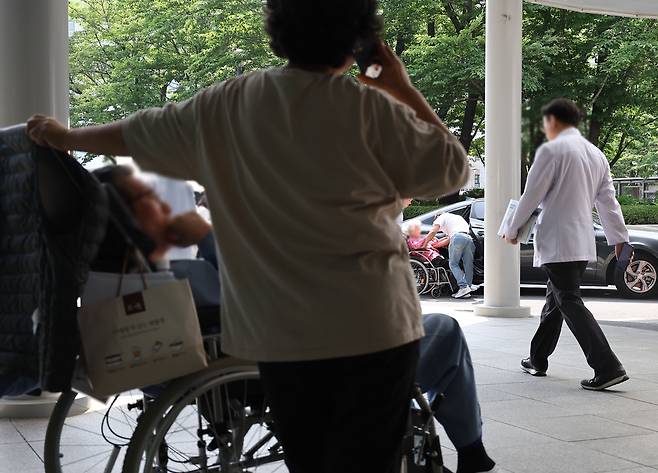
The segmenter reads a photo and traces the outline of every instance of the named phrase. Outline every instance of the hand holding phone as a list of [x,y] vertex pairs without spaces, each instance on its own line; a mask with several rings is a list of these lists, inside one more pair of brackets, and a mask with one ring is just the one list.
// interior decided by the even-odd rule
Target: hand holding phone
[[371,79],[376,79],[380,76],[383,69],[379,53],[381,40],[376,36],[371,36],[373,37],[359,41],[353,51],[354,57],[361,72],[361,74]]

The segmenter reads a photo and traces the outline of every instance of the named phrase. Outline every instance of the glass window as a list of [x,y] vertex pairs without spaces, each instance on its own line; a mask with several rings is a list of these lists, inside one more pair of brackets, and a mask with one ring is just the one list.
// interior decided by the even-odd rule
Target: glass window
[[431,216],[424,218],[426,219],[421,220],[422,224],[425,225],[431,226],[436,218],[437,215],[429,215]]
[[471,207],[470,205],[464,205],[466,206],[457,207],[449,212],[460,216],[466,220],[468,221]]
[[471,213],[471,218],[480,220],[484,220],[485,212],[485,202],[483,201],[477,201],[472,204]]

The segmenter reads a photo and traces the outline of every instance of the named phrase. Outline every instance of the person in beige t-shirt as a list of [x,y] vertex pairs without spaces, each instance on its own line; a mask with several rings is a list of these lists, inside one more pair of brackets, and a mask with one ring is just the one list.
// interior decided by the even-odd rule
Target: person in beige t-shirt
[[[321,393],[326,404],[335,406],[327,419],[314,419],[329,430],[341,428],[344,449],[335,449],[326,464],[327,471],[358,471],[349,442],[373,446],[367,439],[378,432],[376,443],[382,450],[378,472],[388,470],[404,430],[402,409],[407,410],[419,340],[423,334],[420,307],[404,241],[396,222],[404,196],[438,197],[456,191],[467,182],[469,169],[465,151],[410,81],[402,62],[381,42],[378,53],[384,72],[376,79],[360,76],[360,83],[345,74],[355,61],[351,54],[358,40],[377,34],[376,0],[337,0],[333,2],[309,2],[305,0],[267,0],[266,24],[274,52],[288,60],[287,66],[255,71],[208,87],[186,101],[143,110],[112,124],[68,130],[51,118],[36,115],[27,123],[30,136],[40,144],[101,154],[132,155],[142,169],[178,179],[195,180],[205,187],[222,261],[222,347],[226,354],[257,361],[291,471],[305,471],[302,447],[292,418]],[[373,418],[363,413],[358,426],[345,420],[354,399],[372,404]],[[317,462],[319,446],[317,441],[311,449]],[[378,424],[386,418],[389,431]]]

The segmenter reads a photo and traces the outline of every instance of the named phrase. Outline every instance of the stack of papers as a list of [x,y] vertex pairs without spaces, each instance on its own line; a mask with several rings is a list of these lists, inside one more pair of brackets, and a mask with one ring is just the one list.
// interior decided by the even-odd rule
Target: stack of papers
[[[522,225],[518,232],[517,239],[520,243],[528,244],[534,232],[534,229],[538,218],[541,212],[541,209],[536,209],[526,223]],[[510,200],[497,235],[502,237],[510,233],[511,228],[510,227],[517,210],[519,202],[515,200]]]

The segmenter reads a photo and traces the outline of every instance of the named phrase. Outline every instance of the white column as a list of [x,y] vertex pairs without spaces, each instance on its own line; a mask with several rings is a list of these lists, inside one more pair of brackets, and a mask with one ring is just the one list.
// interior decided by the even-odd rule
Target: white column
[[[23,122],[35,112],[54,116],[64,123],[68,123],[68,0],[0,0],[0,128]],[[58,396],[51,394],[40,396],[25,396],[0,399],[0,417],[48,417]]]
[[486,170],[485,196],[486,208],[485,231],[485,271],[484,304],[476,308],[476,314],[482,316],[515,317],[530,316],[529,308],[520,306],[520,257],[519,248],[505,243],[497,237],[498,228],[510,198],[518,199],[520,190],[521,128],[522,32],[522,0],[488,0],[486,6],[486,55],[485,78],[485,148]]
[[0,0],[0,127],[24,122],[32,113],[42,113],[55,116],[64,123],[68,123],[68,0]]

